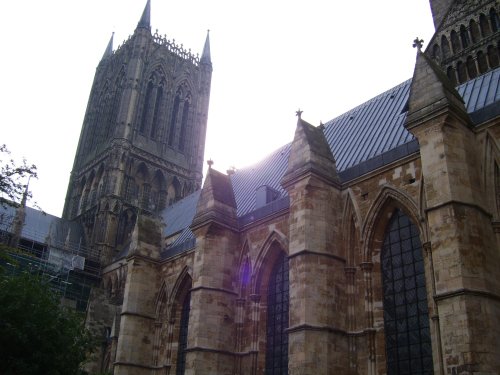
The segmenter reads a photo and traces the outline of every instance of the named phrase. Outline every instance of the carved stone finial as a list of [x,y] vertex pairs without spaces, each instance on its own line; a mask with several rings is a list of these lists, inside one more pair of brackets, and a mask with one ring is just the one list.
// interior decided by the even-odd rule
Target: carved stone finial
[[417,48],[420,51],[423,45],[423,39],[419,39],[417,36],[413,42],[413,48]]
[[325,127],[322,121],[320,119],[320,123],[319,128],[322,130],[324,130]]
[[300,110],[300,107],[296,112],[296,116],[300,118],[298,119],[301,119],[301,116],[303,112],[304,111]]
[[209,159],[207,162],[207,163],[209,167],[210,170],[211,168],[214,163],[212,159]]

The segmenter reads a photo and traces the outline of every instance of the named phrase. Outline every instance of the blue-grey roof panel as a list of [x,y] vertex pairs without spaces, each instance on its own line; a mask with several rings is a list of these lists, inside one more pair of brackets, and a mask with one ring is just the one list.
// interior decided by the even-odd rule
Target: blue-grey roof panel
[[403,127],[405,116],[404,109],[408,99],[411,80],[407,81],[330,121],[325,124],[325,135],[336,161],[338,171],[342,171],[359,163],[412,140],[413,136]]
[[290,152],[291,144],[287,144],[254,165],[237,171],[231,176],[231,180],[236,201],[237,207],[237,215],[241,216],[254,210],[256,206],[256,189],[263,185],[269,186],[280,192],[281,196],[285,196],[287,194],[281,186],[281,179],[285,172],[288,164],[288,157]]
[[163,233],[164,236],[169,236],[181,231],[190,225],[196,212],[196,208],[201,191],[199,190],[163,210],[161,216],[165,226]]
[[[418,144],[412,134],[408,132],[404,126],[411,83],[410,79],[399,85],[350,110],[326,123],[324,132],[335,159],[338,172],[344,176],[370,171],[370,165],[381,166],[386,161],[394,161],[394,157],[398,157],[418,149]],[[286,171],[291,144],[287,144],[253,166],[236,171],[231,177],[237,205],[237,212],[240,217],[256,209],[255,200],[257,187],[267,185],[279,191],[284,197],[287,193],[281,188],[280,181]],[[495,115],[496,111],[491,111],[491,106],[500,101],[500,67],[456,88],[464,100],[468,113],[480,113],[483,109],[483,116]]]

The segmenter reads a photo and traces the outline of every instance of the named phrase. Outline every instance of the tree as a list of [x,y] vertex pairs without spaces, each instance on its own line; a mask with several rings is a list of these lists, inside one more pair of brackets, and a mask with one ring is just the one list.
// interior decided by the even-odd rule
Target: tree
[[7,375],[21,374],[26,375],[65,375],[82,374],[80,366],[95,346],[92,337],[84,326],[82,317],[76,312],[71,309],[63,307],[60,303],[57,294],[51,290],[46,280],[34,275],[25,272],[15,276],[0,276],[0,373]]
[[10,152],[4,144],[0,146],[0,205],[4,206],[8,205],[13,206],[18,206],[22,199],[24,194],[27,194],[26,199],[31,198],[31,192],[26,191],[28,180],[31,178],[37,178],[37,167],[33,164],[28,164],[26,160],[22,158],[22,162],[20,165],[16,165],[15,161],[10,157]]

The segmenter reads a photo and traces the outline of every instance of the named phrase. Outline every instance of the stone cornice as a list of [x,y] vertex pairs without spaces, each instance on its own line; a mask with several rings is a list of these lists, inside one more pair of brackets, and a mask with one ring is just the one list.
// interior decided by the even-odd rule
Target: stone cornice
[[454,298],[462,296],[473,296],[485,298],[493,300],[500,303],[500,295],[487,291],[477,290],[465,288],[459,289],[434,295],[434,300],[437,302],[445,300],[450,298]]
[[291,259],[298,256],[311,255],[313,255],[325,257],[338,261],[344,264],[346,263],[346,260],[343,258],[333,254],[329,254],[327,253],[314,251],[305,249],[295,253],[289,255],[288,258]]

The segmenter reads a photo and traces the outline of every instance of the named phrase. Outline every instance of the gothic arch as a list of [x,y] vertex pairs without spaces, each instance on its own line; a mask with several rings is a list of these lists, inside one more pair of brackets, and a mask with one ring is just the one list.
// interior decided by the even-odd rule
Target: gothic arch
[[177,177],[175,176],[174,176],[167,190],[167,193],[168,205],[170,205],[174,203],[181,198],[181,185]]
[[[372,250],[374,246],[374,241],[380,239],[380,234],[384,231],[391,214],[395,208],[400,208],[415,224],[418,228],[421,236],[426,236],[422,226],[422,218],[419,211],[418,206],[414,199],[405,192],[394,187],[386,185],[382,189],[368,211],[362,230],[362,238],[365,239],[363,246],[363,261],[367,262],[371,262],[372,258]],[[422,243],[426,242],[426,238],[422,238]]]
[[[177,278],[175,282],[170,295],[169,304],[174,309],[174,304],[178,303],[179,299],[183,294],[187,292],[186,289],[189,285],[189,289],[191,288],[192,282],[191,269],[187,266],[185,266]],[[175,316],[175,314],[172,314],[176,312],[172,311],[171,310],[171,316]]]
[[165,363],[159,363],[161,358],[165,357],[162,348],[164,349],[166,345],[167,338],[166,329],[168,326],[168,318],[167,314],[168,310],[168,295],[167,286],[165,281],[163,281],[160,288],[156,299],[155,306],[155,322],[154,327],[155,331],[154,336],[154,341],[152,353],[153,365],[156,366],[162,365]]
[[245,297],[250,288],[251,284],[252,264],[249,252],[249,246],[248,239],[245,239],[240,256],[238,263],[239,265],[238,280],[238,284],[237,282],[240,297]]
[[263,245],[256,259],[252,276],[252,287],[254,294],[264,295],[266,293],[262,293],[267,287],[268,282],[272,268],[272,266],[281,254],[287,255],[288,251],[288,240],[284,234],[274,229],[269,235]]
[[[342,230],[341,232],[344,237],[342,242],[343,244],[343,249],[344,257],[347,261],[349,266],[354,266],[358,257],[353,247],[355,239],[361,239],[361,223],[362,223],[360,211],[356,200],[351,188],[348,188],[344,206],[342,224]],[[355,247],[360,246],[357,243]]]
[[[190,296],[192,285],[192,279],[187,265],[181,272],[172,290],[169,307],[170,311],[169,316],[169,329],[168,348],[166,352],[166,360],[171,362],[177,369],[179,366],[184,367],[185,363],[185,354],[184,350],[187,343],[187,331],[189,315]],[[177,347],[174,353],[173,343],[177,343]]]
[[164,121],[164,110],[166,102],[167,90],[166,74],[161,64],[153,64],[152,66],[146,74],[147,79],[144,82],[141,95],[142,97],[142,110],[138,114],[138,127],[139,133],[146,137],[157,140],[161,133],[161,125]]

